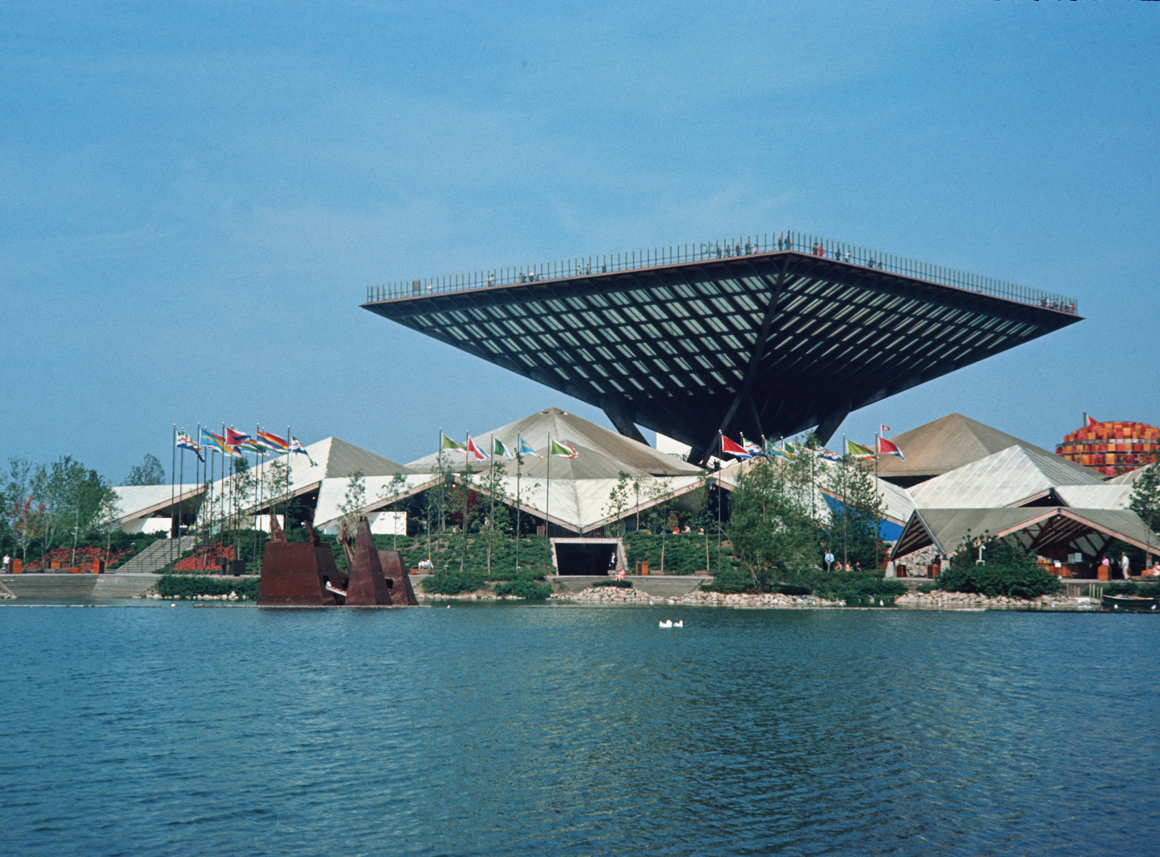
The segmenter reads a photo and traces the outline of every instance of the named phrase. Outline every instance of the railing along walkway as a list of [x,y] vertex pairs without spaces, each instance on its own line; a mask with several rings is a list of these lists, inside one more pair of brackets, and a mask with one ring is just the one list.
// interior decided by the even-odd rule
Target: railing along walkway
[[796,231],[762,233],[730,239],[677,245],[620,253],[592,255],[524,266],[510,266],[454,275],[381,284],[367,287],[367,303],[475,289],[617,272],[791,250],[871,268],[1073,314],[1077,312],[1076,298],[1039,290],[1011,282]]

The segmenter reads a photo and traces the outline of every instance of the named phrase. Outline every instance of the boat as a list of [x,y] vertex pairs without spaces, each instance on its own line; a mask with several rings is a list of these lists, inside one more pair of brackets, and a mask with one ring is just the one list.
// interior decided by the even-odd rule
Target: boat
[[1127,612],[1152,612],[1158,610],[1157,598],[1129,595],[1116,595],[1102,594],[1102,602],[1105,609]]

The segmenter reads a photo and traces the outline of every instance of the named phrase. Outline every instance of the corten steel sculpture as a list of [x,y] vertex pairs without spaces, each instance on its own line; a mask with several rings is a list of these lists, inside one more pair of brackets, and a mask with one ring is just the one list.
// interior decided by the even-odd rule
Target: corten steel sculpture
[[378,555],[380,564],[390,587],[393,603],[397,606],[417,606],[418,604],[409,576],[405,570],[400,552],[389,550],[379,550]]
[[346,591],[346,606],[389,606],[393,603],[391,592],[379,560],[379,554],[374,545],[368,520],[364,517],[359,520],[353,553],[353,562]]
[[328,580],[340,588],[344,583],[344,578],[334,562],[333,554],[327,546],[321,544],[313,530],[307,525],[308,543],[289,543],[276,521],[272,521],[272,539],[265,545],[257,603],[261,606],[321,606],[336,605],[336,599],[325,587]]

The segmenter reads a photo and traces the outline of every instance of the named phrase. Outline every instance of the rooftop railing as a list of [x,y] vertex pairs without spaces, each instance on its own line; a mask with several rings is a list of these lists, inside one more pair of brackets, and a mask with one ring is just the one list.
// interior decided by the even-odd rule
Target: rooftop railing
[[721,259],[789,250],[811,254],[852,264],[1073,314],[1077,312],[1076,299],[1003,280],[796,231],[762,233],[734,238],[616,253],[583,256],[551,262],[494,268],[469,273],[375,285],[367,287],[367,302],[373,302],[583,276]]

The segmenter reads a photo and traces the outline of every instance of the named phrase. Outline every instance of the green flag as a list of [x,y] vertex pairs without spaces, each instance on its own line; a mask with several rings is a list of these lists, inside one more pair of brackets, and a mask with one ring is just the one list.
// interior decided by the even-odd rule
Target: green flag
[[463,452],[467,451],[466,446],[448,437],[441,432],[441,450],[451,450]]
[[850,457],[863,459],[876,457],[875,451],[863,445],[854,442],[846,439],[846,452]]
[[513,458],[513,455],[509,448],[499,439],[493,439],[493,455],[497,456],[501,456],[509,460]]
[[562,456],[573,460],[577,455],[577,450],[571,446],[559,443],[553,439],[550,442],[550,455]]

